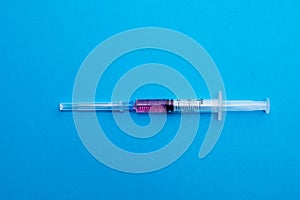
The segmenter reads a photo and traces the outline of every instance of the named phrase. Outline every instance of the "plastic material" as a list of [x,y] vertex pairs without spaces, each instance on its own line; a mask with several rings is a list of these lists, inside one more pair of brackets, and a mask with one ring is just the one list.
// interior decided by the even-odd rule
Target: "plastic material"
[[139,99],[134,102],[123,103],[122,101],[116,102],[98,103],[94,102],[90,103],[60,103],[59,107],[61,111],[117,111],[121,112],[126,111],[130,111],[138,113],[176,113],[180,112],[185,113],[193,113],[197,112],[202,113],[218,113],[218,119],[221,120],[222,116],[222,112],[233,111],[264,111],[269,114],[270,110],[270,102],[268,98],[263,101],[239,100],[222,100],[222,93],[219,91],[217,99],[180,99],[182,100],[174,99]]

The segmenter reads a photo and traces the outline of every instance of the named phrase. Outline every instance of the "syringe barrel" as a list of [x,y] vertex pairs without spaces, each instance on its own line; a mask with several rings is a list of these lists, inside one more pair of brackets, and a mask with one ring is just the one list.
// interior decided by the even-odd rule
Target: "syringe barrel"
[[162,113],[166,112],[167,113],[178,112],[191,113],[195,112],[208,113],[219,113],[225,111],[254,111],[261,110],[269,113],[270,104],[268,99],[264,101],[237,100],[232,100],[210,99],[179,99],[181,100],[175,99],[141,99],[135,101],[134,109],[138,113]]

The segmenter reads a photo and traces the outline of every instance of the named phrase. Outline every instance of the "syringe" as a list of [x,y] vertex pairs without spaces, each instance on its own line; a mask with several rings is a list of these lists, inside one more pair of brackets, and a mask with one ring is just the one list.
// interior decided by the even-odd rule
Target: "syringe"
[[218,120],[221,120],[222,112],[233,111],[265,111],[265,113],[269,113],[270,109],[270,102],[268,98],[262,101],[242,100],[222,100],[222,93],[219,91],[217,99],[139,99],[134,101],[126,102],[118,101],[120,102],[108,102],[72,103],[60,103],[59,109],[62,111],[116,111],[120,112],[127,111],[139,113],[198,113],[218,113]]

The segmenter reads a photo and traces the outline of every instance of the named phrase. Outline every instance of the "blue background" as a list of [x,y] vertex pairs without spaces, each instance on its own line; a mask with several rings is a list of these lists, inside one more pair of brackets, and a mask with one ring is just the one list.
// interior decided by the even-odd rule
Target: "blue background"
[[[0,199],[107,199],[111,198],[126,199],[259,199],[300,199],[300,133],[298,113],[299,108],[300,36],[300,2],[295,0],[277,1],[208,1],[142,1],[53,1],[0,1],[0,100],[1,106],[0,125]],[[59,113],[57,106],[60,101],[71,101],[74,78],[83,60],[94,47],[109,36],[128,29],[147,26],[165,27],[179,31],[195,39],[206,49],[217,65],[223,77],[228,99],[262,99],[268,96],[271,100],[271,112],[268,116],[262,113],[228,113],[221,137],[213,151],[203,160],[199,160],[197,156],[210,117],[205,115],[200,123],[202,128],[188,151],[172,165],[162,170],[146,174],[129,174],[116,171],[104,166],[91,156],[82,144],[77,134],[71,113]],[[136,92],[144,96],[158,94],[153,91],[154,85]],[[198,82],[199,78],[187,70],[186,74],[191,81]],[[140,59],[141,63],[152,61],[145,53]],[[108,89],[101,97],[110,98]],[[107,120],[108,126],[114,127],[114,122]],[[161,88],[161,93],[169,94],[167,90]],[[158,58],[163,59],[165,55],[161,54]],[[103,120],[107,119],[111,116],[104,116]],[[167,142],[163,139],[157,142]]]

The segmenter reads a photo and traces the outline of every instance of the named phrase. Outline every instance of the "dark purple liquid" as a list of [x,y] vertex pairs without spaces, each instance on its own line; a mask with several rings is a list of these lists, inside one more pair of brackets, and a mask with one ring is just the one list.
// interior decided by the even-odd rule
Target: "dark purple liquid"
[[150,100],[136,100],[135,105],[135,109],[137,113],[157,113],[170,112],[174,111],[173,101],[172,100],[164,99],[152,99]]

